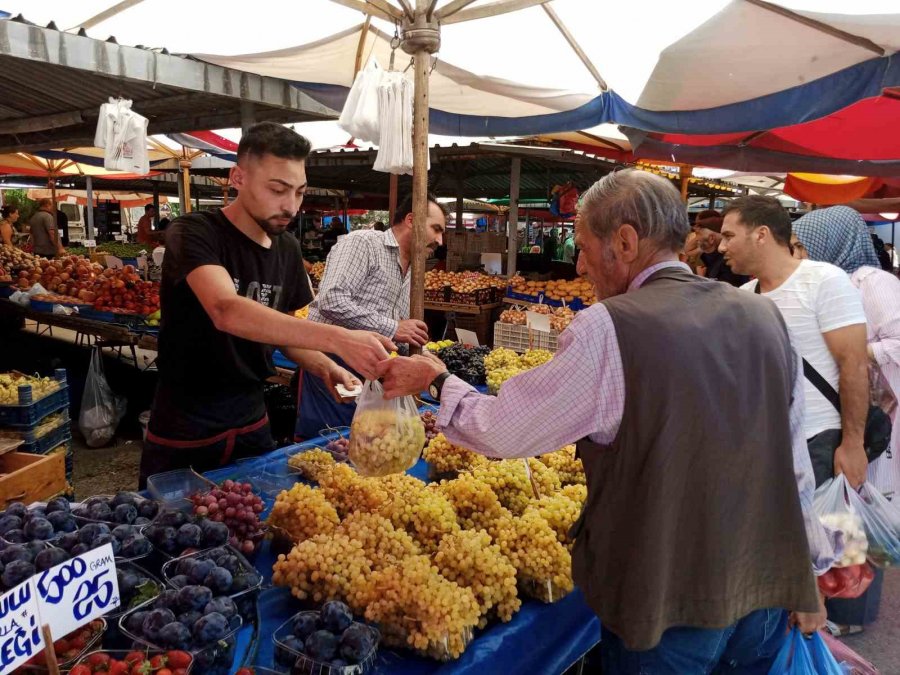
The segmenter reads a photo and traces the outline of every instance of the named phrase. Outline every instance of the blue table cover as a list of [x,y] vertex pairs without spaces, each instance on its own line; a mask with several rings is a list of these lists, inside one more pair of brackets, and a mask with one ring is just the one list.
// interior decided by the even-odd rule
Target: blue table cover
[[[374,672],[379,674],[420,675],[509,675],[515,673],[550,675],[561,673],[574,664],[600,641],[600,622],[588,605],[579,589],[559,601],[550,605],[532,600],[523,602],[522,608],[508,624],[496,623],[476,632],[474,640],[458,660],[444,664],[409,653],[381,647]],[[265,543],[253,563],[263,576],[265,590],[260,597],[258,631],[249,626],[239,632],[236,659],[243,665],[273,667],[273,647],[271,637],[277,627],[304,607],[284,588],[271,587],[272,567],[276,559]],[[261,473],[285,462],[289,456],[309,447],[324,445],[331,438],[326,436],[278,449],[264,456],[245,460],[204,474],[211,480],[219,482],[229,479],[251,482]],[[427,482],[427,463],[421,459],[408,473]],[[264,495],[268,512],[273,502],[272,495]]]

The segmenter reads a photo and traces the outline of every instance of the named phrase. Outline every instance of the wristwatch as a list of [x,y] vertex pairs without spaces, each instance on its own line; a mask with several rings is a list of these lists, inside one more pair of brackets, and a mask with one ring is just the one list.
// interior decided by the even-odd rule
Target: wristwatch
[[451,374],[446,371],[438,375],[429,386],[429,395],[434,399],[439,401],[441,392],[443,385],[447,378],[449,378]]

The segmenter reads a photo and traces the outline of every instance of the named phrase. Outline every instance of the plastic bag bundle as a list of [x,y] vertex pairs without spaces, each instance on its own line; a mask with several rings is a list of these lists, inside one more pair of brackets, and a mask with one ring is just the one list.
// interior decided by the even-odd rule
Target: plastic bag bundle
[[848,646],[825,631],[820,631],[820,635],[830,653],[839,664],[843,675],[879,675],[879,670],[870,662],[860,656]]
[[849,494],[850,504],[859,514],[868,539],[867,558],[879,568],[900,564],[900,509],[869,484],[865,483],[859,493],[851,490]]
[[93,349],[79,417],[79,427],[89,447],[100,447],[108,443],[115,435],[116,429],[126,410],[127,401],[114,393],[105,377],[102,359],[102,351],[98,346]]
[[380,124],[379,149],[373,168],[374,170],[398,174],[411,174],[413,170],[413,151],[412,142],[414,85],[403,73],[390,71],[384,73],[378,92],[379,116]]
[[385,71],[381,68],[376,59],[372,58],[357,74],[339,118],[338,125],[356,139],[377,144],[379,140],[380,132],[378,94],[378,89]]
[[147,152],[147,133],[148,119],[131,110],[132,100],[110,98],[108,103],[101,105],[94,141],[95,146],[104,149],[104,168],[142,175],[149,173],[149,158]]
[[425,443],[425,430],[416,408],[414,399],[410,396],[389,400],[384,398],[382,385],[376,381],[366,381],[351,424],[348,452],[349,458],[360,474],[367,476],[383,476],[388,474],[405,472],[417,462]]
[[834,658],[820,635],[815,633],[807,639],[795,626],[785,641],[767,675],[843,675],[843,670]]

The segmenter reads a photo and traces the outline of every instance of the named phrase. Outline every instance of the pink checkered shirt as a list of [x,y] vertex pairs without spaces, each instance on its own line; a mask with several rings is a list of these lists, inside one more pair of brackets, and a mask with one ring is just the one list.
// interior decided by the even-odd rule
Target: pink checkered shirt
[[[447,378],[442,389],[438,425],[450,441],[492,457],[517,458],[540,455],[587,437],[601,445],[612,444],[623,418],[626,391],[623,365],[612,317],[601,302],[581,312],[558,339],[559,348],[552,361],[505,381],[498,397],[481,394],[458,377]],[[819,575],[827,571],[842,548],[839,534],[824,528],[812,509],[814,478],[803,430],[804,390],[800,360],[795,351],[795,381],[790,415],[795,471],[814,568]],[[655,272],[670,266],[688,267],[676,260],[653,265],[640,273],[629,286],[628,292],[638,289]]]

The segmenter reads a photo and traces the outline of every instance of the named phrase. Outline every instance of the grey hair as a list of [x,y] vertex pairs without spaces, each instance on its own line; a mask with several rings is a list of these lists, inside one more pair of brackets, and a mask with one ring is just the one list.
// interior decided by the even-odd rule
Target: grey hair
[[631,224],[637,232],[639,239],[653,241],[662,249],[677,251],[683,247],[690,229],[686,206],[672,183],[663,177],[635,169],[628,169],[611,173],[595,183],[584,193],[579,214],[598,238],[605,239],[623,224]]

